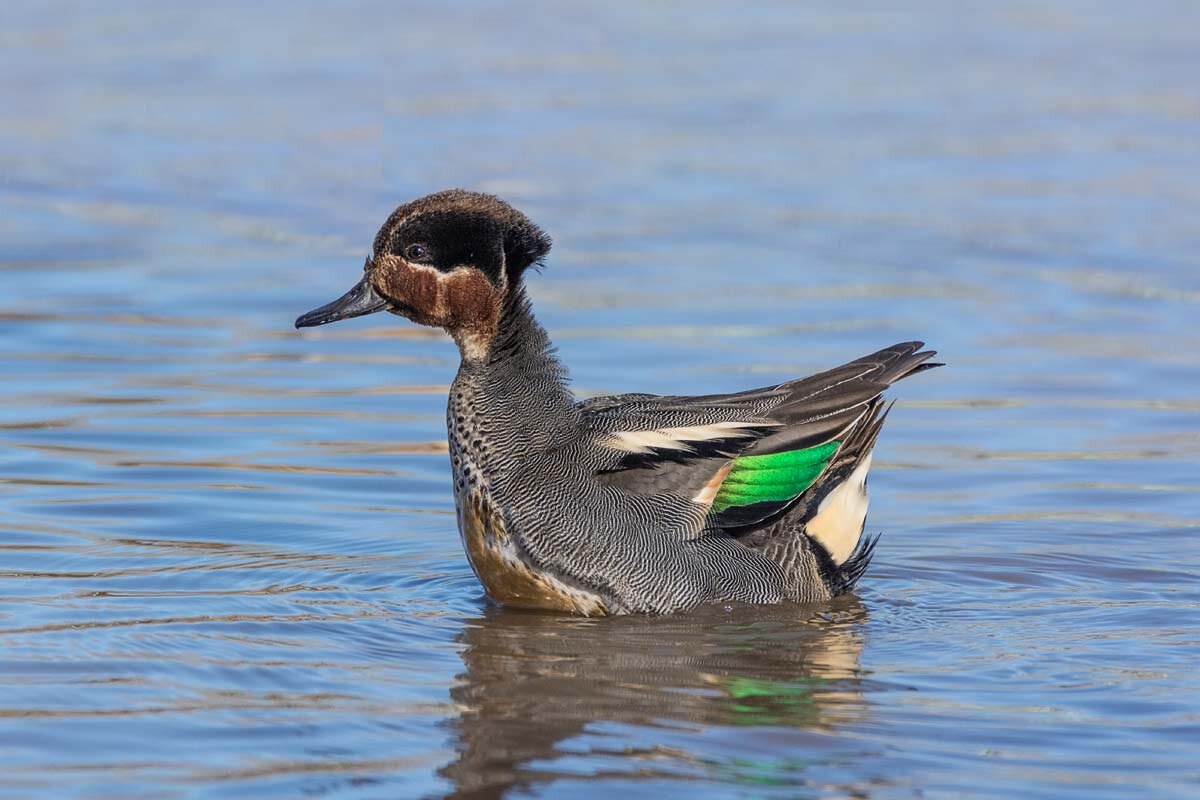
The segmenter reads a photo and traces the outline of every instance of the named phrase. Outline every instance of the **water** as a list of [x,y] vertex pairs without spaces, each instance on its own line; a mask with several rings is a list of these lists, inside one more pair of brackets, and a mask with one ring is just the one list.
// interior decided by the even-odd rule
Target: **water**
[[[944,3],[900,12],[885,2],[749,11],[724,3],[608,8],[602,4],[304,6],[8,5],[0,31],[0,374],[0,796],[61,798],[526,796],[631,797],[1195,797],[1199,732],[1200,327],[1199,5],[1179,3]],[[582,620],[488,608],[461,552],[453,518],[442,412],[457,353],[444,335],[381,316],[298,333],[291,319],[349,288],[377,226],[396,203],[453,184],[501,192],[549,230],[558,244],[532,292],[581,392],[715,393],[798,376],[907,338],[927,338],[950,366],[905,381],[877,454],[869,530],[886,532],[859,595],[824,606],[702,611],[682,618]]]

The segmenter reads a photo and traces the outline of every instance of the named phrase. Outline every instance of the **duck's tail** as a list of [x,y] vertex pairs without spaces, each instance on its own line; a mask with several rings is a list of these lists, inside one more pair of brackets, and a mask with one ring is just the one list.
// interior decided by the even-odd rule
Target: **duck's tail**
[[899,344],[820,376],[796,382],[798,390],[806,383],[843,378],[839,373],[848,373],[856,379],[864,366],[870,367],[871,385],[860,392],[867,395],[854,420],[837,434],[839,446],[813,483],[765,525],[738,538],[745,544],[760,550],[782,566],[800,600],[813,599],[808,576],[814,568],[831,596],[850,592],[869,565],[878,537],[864,538],[863,534],[868,505],[867,478],[872,462],[873,449],[893,403],[886,403],[880,393],[892,382],[942,364],[929,362],[934,353],[920,350],[921,342]]

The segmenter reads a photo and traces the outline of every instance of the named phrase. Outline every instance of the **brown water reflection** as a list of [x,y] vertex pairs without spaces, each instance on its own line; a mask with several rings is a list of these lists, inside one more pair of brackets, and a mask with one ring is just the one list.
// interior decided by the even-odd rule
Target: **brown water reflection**
[[[867,716],[868,708],[861,691],[862,627],[868,611],[856,598],[843,598],[831,606],[710,608],[678,618],[621,618],[586,620],[496,608],[466,623],[458,636],[464,668],[450,694],[459,714],[451,723],[459,756],[439,773],[454,781],[456,797],[496,796],[509,789],[526,789],[554,778],[560,761],[574,750],[569,741],[602,723],[663,729],[783,727],[822,732]],[[655,743],[633,748],[614,740],[610,746],[631,764],[622,768],[642,779],[677,776],[690,755]],[[708,768],[691,758],[696,777]]]

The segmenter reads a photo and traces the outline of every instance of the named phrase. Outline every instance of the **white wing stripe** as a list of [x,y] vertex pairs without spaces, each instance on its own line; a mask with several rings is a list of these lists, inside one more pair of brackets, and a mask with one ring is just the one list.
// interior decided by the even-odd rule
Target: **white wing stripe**
[[689,443],[725,438],[736,438],[748,435],[746,430],[758,427],[771,426],[771,423],[747,422],[719,422],[706,425],[665,428],[643,431],[621,431],[610,434],[605,443],[608,446],[623,451],[638,454],[644,454],[656,450],[691,450]]

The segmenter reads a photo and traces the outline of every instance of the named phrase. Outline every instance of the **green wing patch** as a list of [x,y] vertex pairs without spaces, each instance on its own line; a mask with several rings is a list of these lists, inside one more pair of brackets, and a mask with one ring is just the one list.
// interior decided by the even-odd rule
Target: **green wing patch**
[[836,440],[808,448],[764,455],[739,457],[734,461],[711,506],[711,512],[719,514],[732,507],[741,507],[763,502],[781,502],[790,500],[808,489],[827,466],[841,443]]

